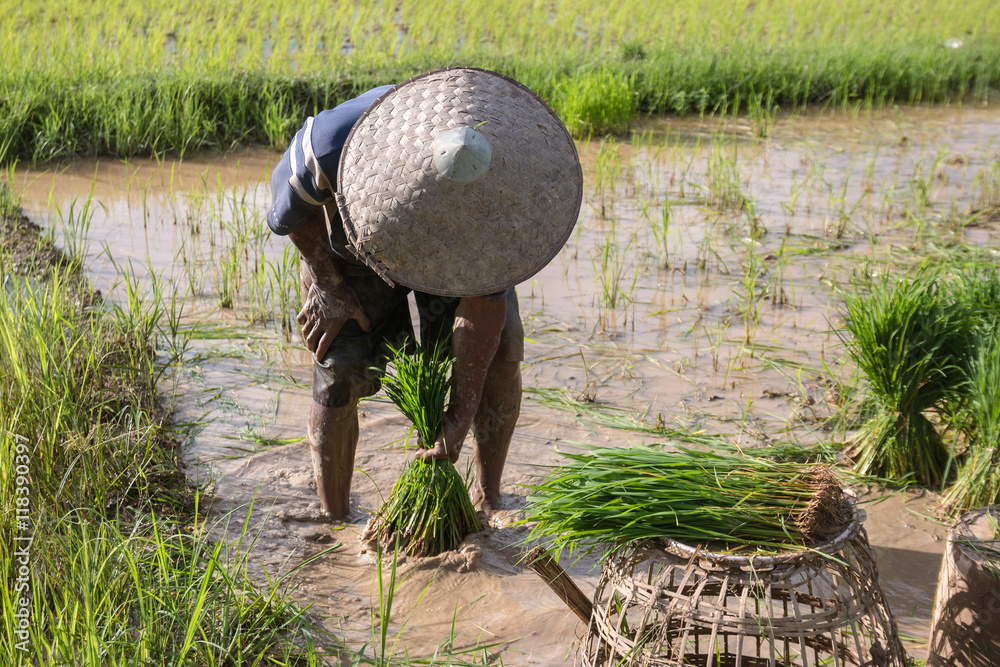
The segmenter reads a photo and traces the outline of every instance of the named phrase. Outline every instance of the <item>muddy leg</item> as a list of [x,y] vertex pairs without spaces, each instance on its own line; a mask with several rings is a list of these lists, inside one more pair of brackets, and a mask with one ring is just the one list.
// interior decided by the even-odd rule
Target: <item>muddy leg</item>
[[475,478],[472,489],[472,500],[480,510],[495,510],[500,508],[500,482],[514,428],[518,418],[521,400],[521,378],[519,361],[498,361],[494,360],[487,374],[482,396],[472,427],[476,442],[474,461]]
[[350,490],[359,431],[356,398],[343,407],[327,407],[315,402],[311,403],[308,418],[308,435],[318,493],[323,509],[336,519],[346,519],[350,512]]

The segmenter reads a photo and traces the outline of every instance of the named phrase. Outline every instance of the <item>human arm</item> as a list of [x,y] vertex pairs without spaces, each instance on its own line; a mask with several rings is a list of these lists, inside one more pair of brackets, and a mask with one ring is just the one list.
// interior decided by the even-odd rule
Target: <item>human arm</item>
[[463,297],[456,310],[455,325],[452,337],[452,349],[455,359],[452,374],[452,384],[449,406],[444,418],[443,430],[431,449],[418,449],[416,457],[426,459],[438,459],[449,458],[456,462],[480,403],[485,379],[498,347],[501,333],[505,324],[507,300],[492,301],[482,297]]
[[307,348],[314,353],[317,360],[321,360],[347,320],[355,320],[364,331],[370,330],[370,323],[355,293],[346,283],[336,264],[335,256],[330,246],[323,210],[318,209],[287,234],[290,240],[300,252],[306,269],[313,277],[307,293],[303,297],[302,307],[296,319],[301,328]]

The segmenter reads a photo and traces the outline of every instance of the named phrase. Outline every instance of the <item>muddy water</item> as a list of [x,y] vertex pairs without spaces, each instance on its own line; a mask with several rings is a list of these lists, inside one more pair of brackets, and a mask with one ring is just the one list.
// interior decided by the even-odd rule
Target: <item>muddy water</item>
[[[491,644],[507,665],[570,663],[584,627],[518,560],[526,530],[514,524],[531,476],[579,443],[651,442],[651,438],[556,409],[533,389],[556,389],[644,424],[705,429],[745,446],[790,441],[810,444],[844,440],[848,434],[822,426],[850,386],[837,341],[837,291],[856,270],[878,271],[956,246],[986,252],[996,247],[996,224],[961,224],[979,197],[978,177],[999,155],[990,138],[1000,136],[1000,112],[979,109],[913,110],[872,114],[816,114],[778,118],[764,140],[748,122],[711,119],[643,122],[629,141],[580,143],[588,187],[577,232],[553,262],[519,290],[526,331],[525,401],[504,479],[505,509],[458,554],[404,563],[390,629],[411,653],[428,652],[454,632],[456,645]],[[158,289],[192,335],[173,374],[177,415],[197,425],[186,447],[192,477],[210,484],[220,516],[228,510],[235,525],[250,511],[256,561],[274,575],[339,542],[341,546],[301,569],[297,598],[312,605],[312,613],[358,646],[370,639],[378,595],[374,564],[359,551],[358,535],[364,519],[396,479],[405,459],[406,424],[382,398],[364,401],[354,487],[355,523],[331,525],[321,518],[303,437],[311,374],[309,356],[281,324],[281,314],[294,314],[294,284],[284,241],[262,233],[268,176],[278,154],[256,151],[177,162],[82,161],[54,171],[19,170],[26,212],[62,239],[82,234],[64,219],[93,193],[86,265],[100,289],[122,295],[121,268],[131,262],[142,289]],[[925,642],[945,529],[934,518],[935,496],[873,492],[866,525],[878,555],[881,582],[902,630],[916,646]],[[568,568],[586,592],[597,582],[593,558],[585,557]],[[219,306],[227,262],[238,269],[232,307]],[[272,290],[252,288],[252,268],[264,266]],[[274,318],[251,323],[264,310]]]

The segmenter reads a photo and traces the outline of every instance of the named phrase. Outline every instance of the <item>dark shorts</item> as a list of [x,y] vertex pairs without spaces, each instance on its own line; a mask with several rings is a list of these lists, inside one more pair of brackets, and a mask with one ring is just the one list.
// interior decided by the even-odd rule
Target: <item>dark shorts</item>
[[[342,272],[348,284],[355,292],[371,324],[371,330],[365,333],[354,320],[349,320],[341,330],[321,362],[314,362],[313,383],[313,401],[328,407],[344,407],[352,401],[352,397],[373,396],[380,388],[379,371],[384,369],[391,354],[387,346],[399,347],[406,339],[415,339],[407,296],[412,290],[401,286],[391,287],[370,270],[358,271],[354,266],[345,266]],[[442,297],[414,291],[421,331],[421,346],[431,346],[451,333],[460,297]],[[505,361],[523,361],[523,331],[515,289],[507,291],[507,316],[494,360]],[[303,294],[307,292],[310,278],[308,272],[302,272]]]

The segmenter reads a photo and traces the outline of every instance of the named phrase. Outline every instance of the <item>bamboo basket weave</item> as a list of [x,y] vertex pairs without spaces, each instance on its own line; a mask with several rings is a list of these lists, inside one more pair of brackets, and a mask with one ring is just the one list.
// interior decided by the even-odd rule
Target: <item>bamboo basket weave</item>
[[863,513],[856,509],[854,522],[838,537],[812,551],[750,557],[708,553],[674,541],[646,542],[607,561],[596,591],[588,636],[581,654],[586,667],[621,665],[732,667],[907,667],[906,656],[898,637],[895,621],[880,589],[875,561],[863,526]]

